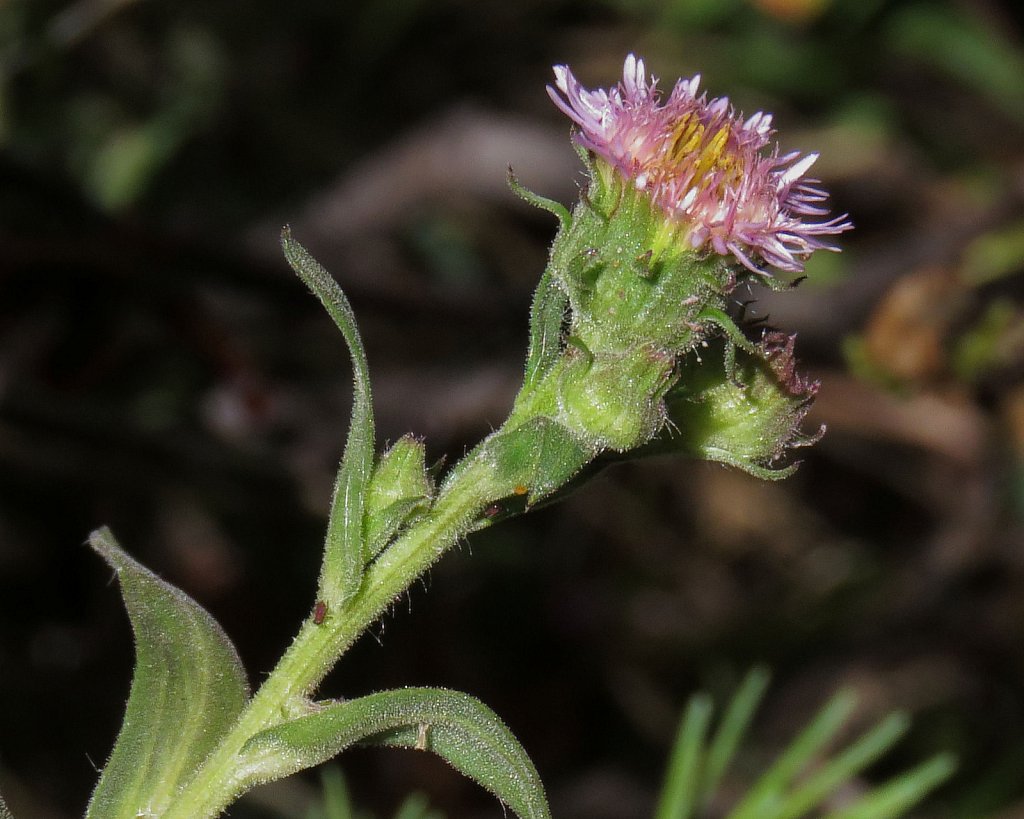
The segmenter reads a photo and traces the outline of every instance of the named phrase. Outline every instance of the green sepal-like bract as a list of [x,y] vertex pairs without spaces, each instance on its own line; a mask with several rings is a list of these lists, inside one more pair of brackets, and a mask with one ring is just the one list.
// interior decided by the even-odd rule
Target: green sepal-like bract
[[[536,289],[531,307],[529,344],[524,379],[524,390],[529,391],[543,378],[557,361],[564,346],[564,328],[569,302],[564,285],[553,272],[553,265],[549,264],[543,273]],[[559,236],[571,229],[572,216],[563,205],[534,193],[521,186],[510,166],[508,176],[508,185],[516,195],[533,205],[554,214],[559,219]]]
[[498,495],[524,495],[529,503],[533,503],[554,491],[569,481],[595,455],[595,450],[563,425],[547,417],[542,416],[533,418],[514,428],[500,431],[484,444],[485,451],[494,466],[493,491]]
[[597,448],[625,452],[644,443],[654,436],[664,423],[665,417],[663,398],[672,381],[675,359],[671,352],[648,345],[644,345],[628,351],[604,351],[592,352],[579,347],[570,347],[558,384],[560,420],[582,438],[587,439]]
[[291,237],[290,228],[282,230],[281,242],[285,257],[295,272],[318,298],[343,334],[351,356],[354,381],[354,397],[349,432],[334,488],[319,587],[318,598],[338,608],[358,590],[365,565],[363,533],[365,493],[372,469],[374,446],[374,427],[369,374],[365,351],[351,306],[338,284],[304,247]]
[[358,742],[434,751],[467,777],[472,778],[510,807],[522,819],[549,819],[550,815],[541,781],[524,749],[493,711],[469,695],[441,689],[411,688],[382,692],[349,701],[323,705],[319,711],[282,724],[257,734],[241,749],[241,755],[256,781],[269,781],[320,764]]
[[614,174],[607,178],[591,167],[591,182],[581,202],[576,206],[570,226],[559,233],[552,248],[550,269],[568,297],[571,310],[570,332],[593,351],[623,351],[646,345],[681,354],[691,349],[705,337],[708,329],[699,323],[700,312],[709,307],[723,308],[727,294],[735,285],[736,273],[722,257],[698,253],[674,238],[679,227],[652,203],[648,196]]
[[410,434],[401,438],[383,454],[374,469],[368,485],[365,502],[364,537],[367,559],[372,559],[391,541],[401,528],[410,524],[428,508],[433,492],[433,484],[428,474],[425,462],[425,446]]
[[557,361],[564,347],[563,331],[568,305],[568,299],[560,283],[554,278],[549,267],[543,274],[536,290],[531,308],[530,337],[524,380],[524,393],[534,389],[544,376],[548,374]]
[[571,216],[567,208],[559,202],[537,194],[524,187],[519,181],[511,165],[509,165],[507,175],[507,182],[510,188],[515,194],[528,203],[534,206],[547,211],[556,216],[562,228],[567,227],[571,220]]
[[93,794],[86,817],[93,819],[126,819],[161,815],[173,798],[234,723],[249,698],[246,677],[235,648],[215,620],[186,594],[160,579],[121,550],[108,529],[102,529],[90,535],[89,543],[116,571],[136,639],[136,664],[122,729]]

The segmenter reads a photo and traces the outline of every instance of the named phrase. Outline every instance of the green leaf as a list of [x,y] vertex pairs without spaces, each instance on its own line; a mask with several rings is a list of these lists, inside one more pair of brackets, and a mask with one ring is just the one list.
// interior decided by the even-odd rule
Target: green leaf
[[282,230],[281,242],[284,255],[295,272],[321,302],[344,336],[351,356],[354,379],[354,400],[348,437],[335,484],[328,527],[323,565],[319,585],[319,598],[338,608],[358,590],[364,570],[363,521],[366,486],[372,470],[374,443],[374,426],[368,366],[364,349],[351,305],[334,279],[291,235],[289,227]]
[[163,581],[122,551],[110,532],[105,527],[91,534],[88,544],[116,570],[137,643],[135,670],[122,728],[91,799],[87,816],[102,819],[160,814],[177,791],[237,719],[249,696],[245,674],[235,648],[215,620],[187,595]]
[[376,693],[351,701],[327,705],[322,710],[264,731],[251,738],[241,751],[261,782],[280,778],[324,762],[357,742],[363,742],[434,751],[465,775],[481,784],[523,819],[549,819],[550,815],[542,785],[531,761],[511,732],[489,708],[466,694],[441,689],[413,688]]
[[418,498],[409,498],[396,501],[387,507],[374,514],[372,519],[368,518],[367,524],[366,550],[369,558],[377,556],[394,538],[401,529],[422,515],[427,509],[429,502],[424,496]]
[[558,218],[561,228],[566,229],[571,222],[571,214],[565,206],[558,202],[539,195],[525,188],[519,181],[510,164],[507,174],[507,182],[511,190],[518,196],[528,203],[543,210],[550,212]]
[[13,819],[13,817],[6,805],[1,795],[0,797],[0,819]]

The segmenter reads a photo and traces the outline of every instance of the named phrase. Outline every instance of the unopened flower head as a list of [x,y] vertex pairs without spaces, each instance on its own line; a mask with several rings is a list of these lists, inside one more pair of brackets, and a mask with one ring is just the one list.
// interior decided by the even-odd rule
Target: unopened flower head
[[591,91],[583,88],[567,66],[555,66],[556,88],[547,87],[554,103],[580,127],[575,139],[636,188],[647,193],[693,249],[710,249],[723,256],[731,256],[755,273],[767,274],[766,265],[790,272],[802,272],[805,259],[816,249],[837,250],[826,238],[852,228],[845,215],[829,219],[824,205],[827,195],[807,174],[818,154],[780,153],[772,141],[771,115],[759,112],[744,120],[724,97],[708,99],[706,94],[698,95],[700,76],[678,81],[664,101],[653,77],[648,81],[643,61],[630,54],[625,61],[622,81],[616,87]]

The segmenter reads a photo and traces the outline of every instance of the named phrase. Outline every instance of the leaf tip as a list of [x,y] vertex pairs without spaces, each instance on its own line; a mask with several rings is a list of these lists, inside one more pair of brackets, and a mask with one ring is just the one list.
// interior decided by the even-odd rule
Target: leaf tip
[[121,558],[123,553],[115,537],[109,527],[102,526],[89,534],[86,543],[91,548],[116,570],[119,570],[122,564]]

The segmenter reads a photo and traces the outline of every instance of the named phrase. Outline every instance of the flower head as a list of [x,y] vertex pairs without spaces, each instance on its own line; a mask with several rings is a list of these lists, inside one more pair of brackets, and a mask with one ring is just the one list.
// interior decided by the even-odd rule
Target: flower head
[[567,66],[554,66],[556,88],[547,87],[554,102],[579,127],[575,140],[644,193],[670,218],[693,249],[709,248],[723,256],[730,255],[751,271],[766,275],[765,265],[793,272],[802,272],[805,259],[816,249],[838,250],[825,238],[852,228],[845,215],[825,220],[827,194],[805,175],[817,158],[817,153],[801,157],[795,152],[782,155],[772,141],[771,115],[760,112],[744,120],[724,97],[708,99],[706,94],[698,95],[700,76],[678,81],[664,102],[654,77],[648,81],[643,61],[630,54],[625,61],[622,81],[616,87],[591,91],[583,88]]

